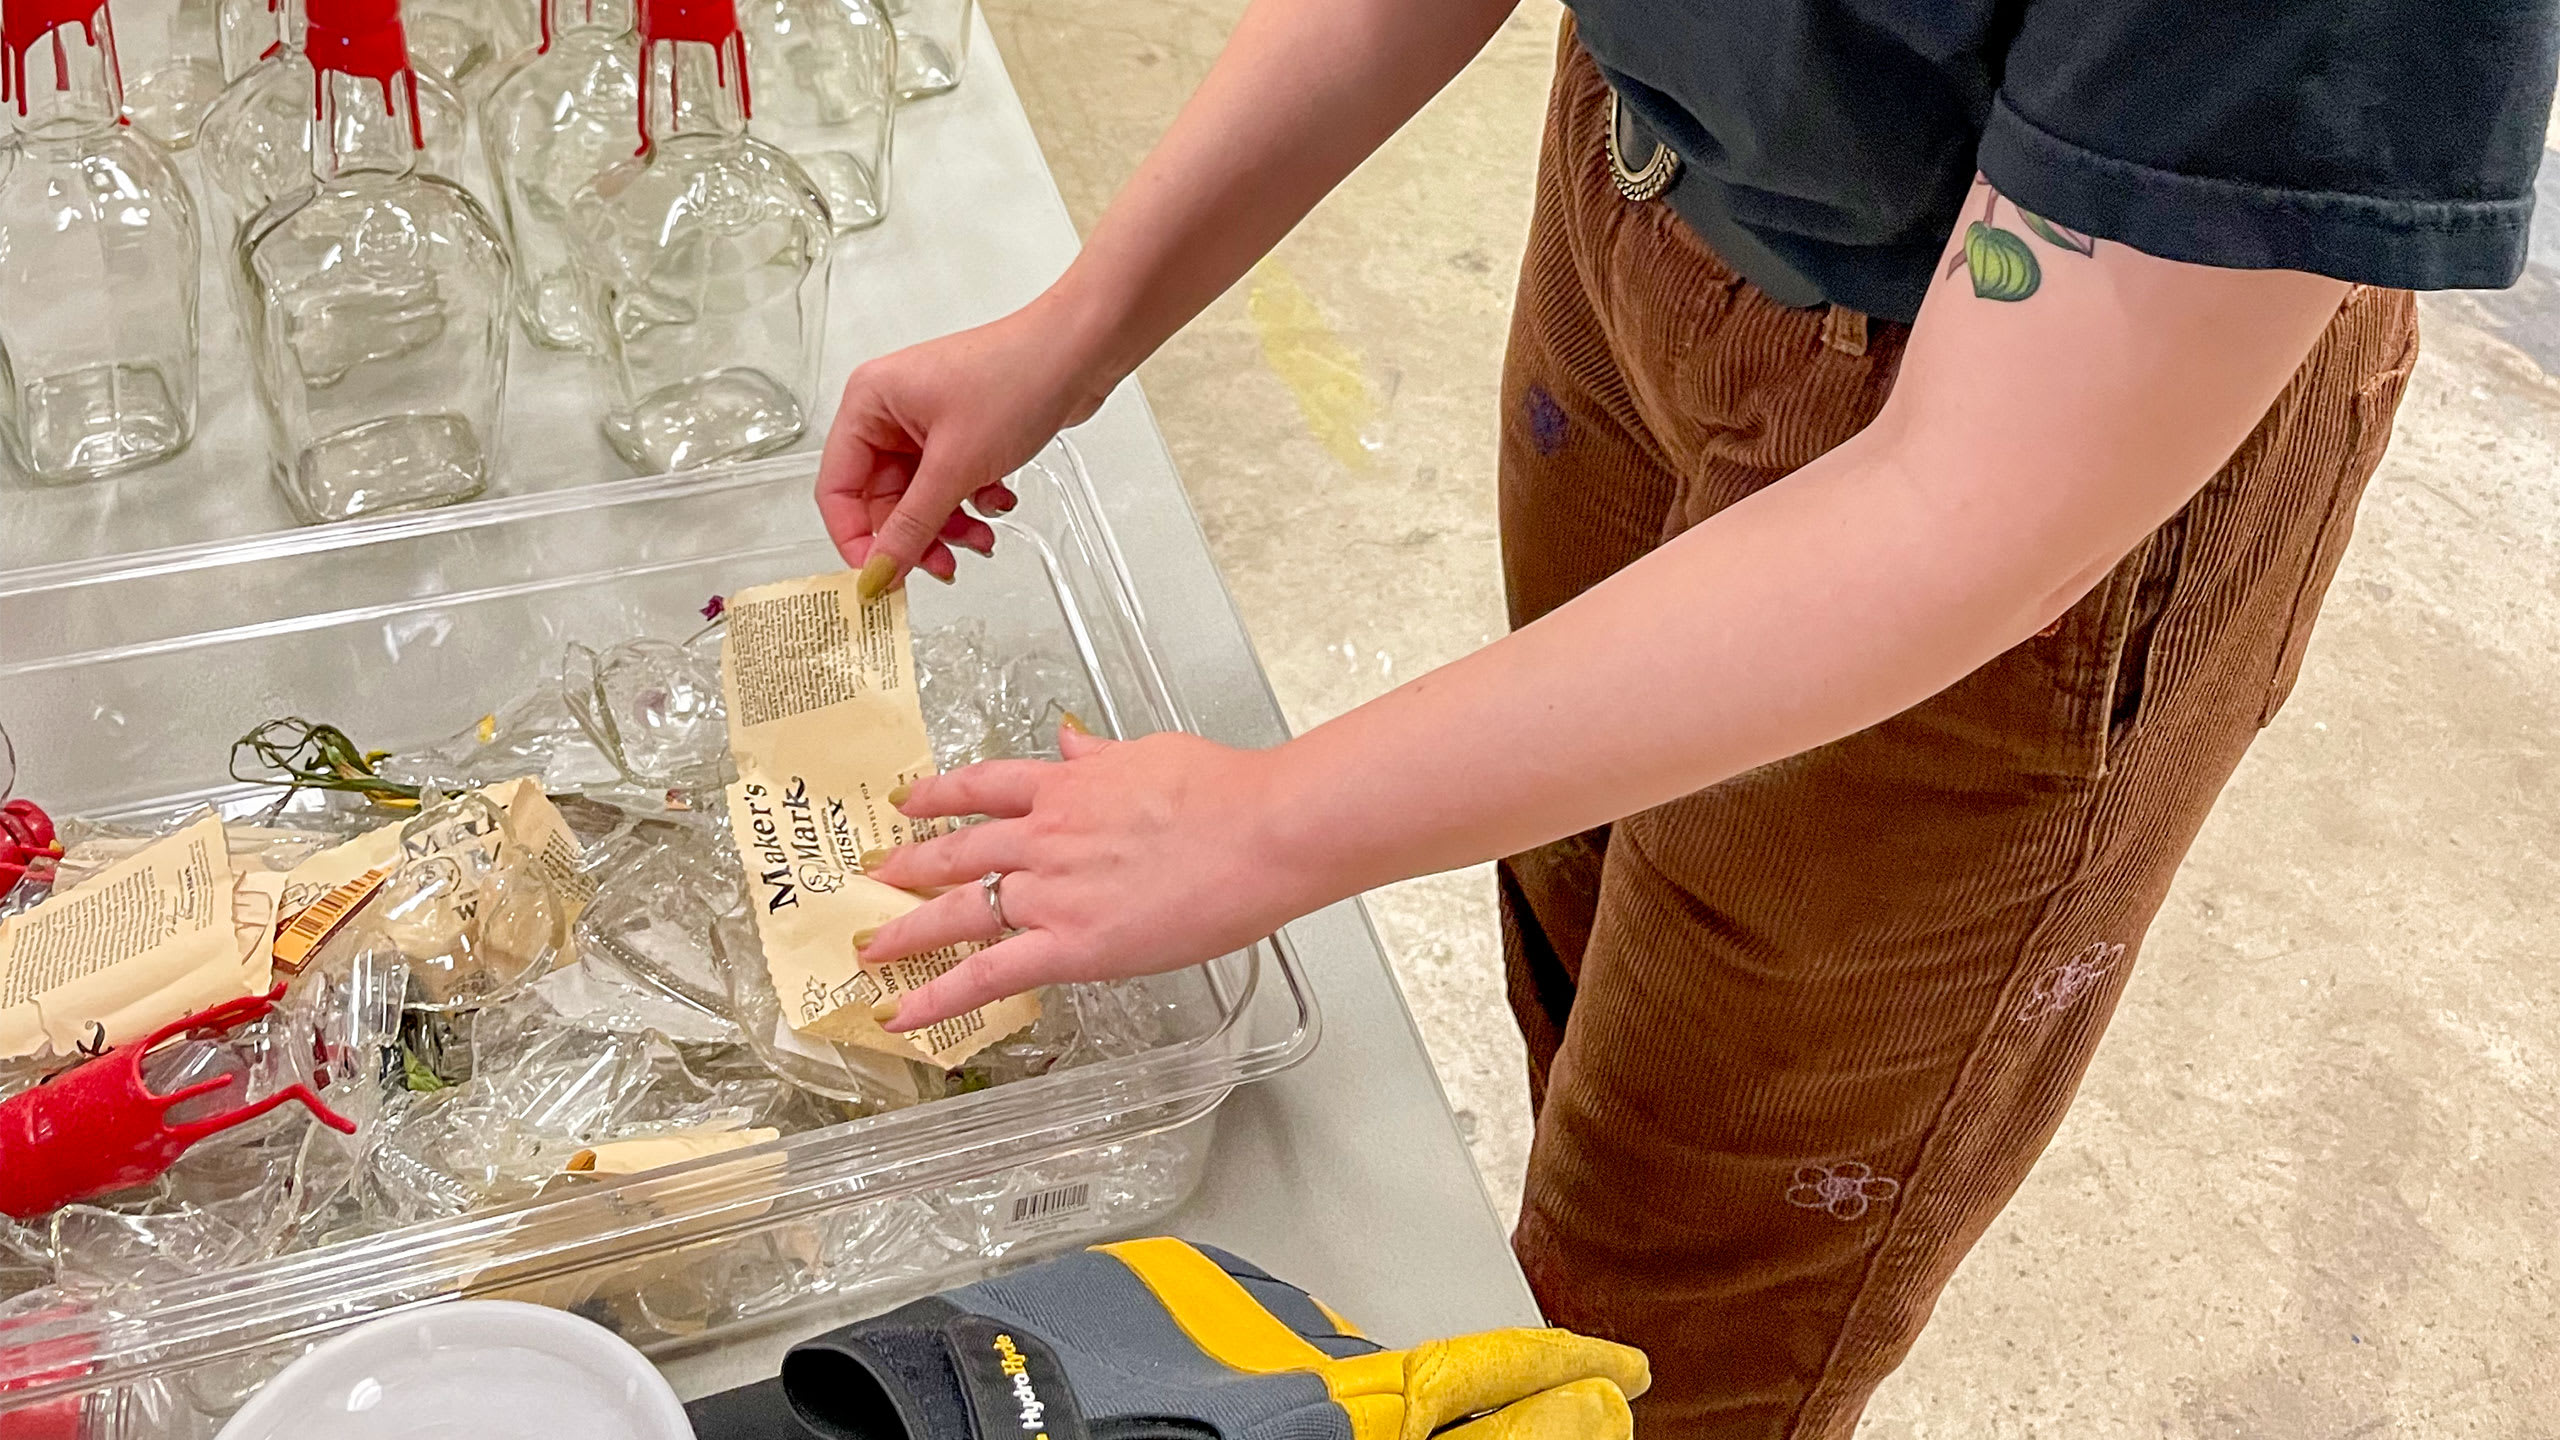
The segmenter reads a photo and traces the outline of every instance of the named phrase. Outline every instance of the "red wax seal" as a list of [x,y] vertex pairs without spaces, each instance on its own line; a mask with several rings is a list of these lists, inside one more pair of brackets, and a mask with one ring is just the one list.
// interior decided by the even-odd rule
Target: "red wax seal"
[[28,115],[27,53],[39,41],[51,38],[57,91],[69,90],[68,59],[58,31],[66,25],[79,24],[88,45],[104,48],[111,73],[117,69],[112,20],[106,0],[11,0],[0,12],[0,102],[14,98],[18,116]]
[[352,1135],[357,1125],[328,1107],[308,1084],[298,1081],[258,1099],[186,1121],[171,1120],[168,1113],[182,1104],[247,1084],[244,1076],[227,1074],[160,1095],[149,1088],[142,1062],[157,1047],[181,1036],[222,1036],[265,1015],[285,992],[281,983],[270,992],[221,1003],[84,1062],[0,1104],[0,1212],[25,1222],[68,1204],[142,1184],[167,1171],[194,1143],[293,1101],[305,1105],[320,1122]]
[[50,817],[30,800],[16,799],[0,805],[0,897],[5,897],[37,862],[61,857],[63,851]]
[[[651,57],[657,44],[694,43],[713,46],[718,84],[725,89],[734,81],[742,116],[752,115],[744,42],[736,17],[735,0],[639,0],[639,32],[641,41],[639,102],[641,143],[638,153],[646,156],[654,142],[649,130]],[[669,80],[671,106],[676,101],[676,73],[671,68]]]
[[315,116],[320,115],[329,77],[332,73],[373,81],[381,86],[386,110],[391,109],[395,82],[405,89],[413,146],[425,149],[414,73],[410,66],[398,0],[307,0],[305,50],[315,70]]

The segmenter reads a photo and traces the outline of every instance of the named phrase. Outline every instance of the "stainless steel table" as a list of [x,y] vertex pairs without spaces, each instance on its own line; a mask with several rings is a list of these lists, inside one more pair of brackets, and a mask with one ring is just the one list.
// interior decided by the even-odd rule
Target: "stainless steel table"
[[[1363,910],[1346,902],[1292,928],[1324,1013],[1325,1037],[1313,1059],[1278,1078],[1234,1092],[1223,1106],[1206,1184],[1169,1227],[1174,1234],[1231,1248],[1306,1286],[1390,1343],[1540,1320]],[[902,112],[894,219],[848,252],[836,295],[866,320],[854,349],[870,354],[1001,314],[1033,296],[1073,255],[1077,238],[990,37],[981,27],[967,78],[955,94]],[[1287,732],[1142,394],[1129,384],[1076,433],[1170,677],[1208,735],[1235,744],[1270,744]],[[771,1374],[783,1342],[748,1342],[670,1367],[688,1394]]]
[[[1538,1319],[1374,935],[1357,905],[1342,904],[1293,928],[1328,1031],[1316,1056],[1291,1074],[1233,1093],[1222,1112],[1208,1181],[1171,1229],[1249,1255],[1310,1287],[1383,1339],[1395,1342]],[[996,49],[981,22],[967,79],[956,93],[902,112],[891,221],[844,244],[837,263],[818,435],[845,376],[858,360],[999,315],[1029,299],[1070,261],[1078,241]],[[1286,730],[1142,395],[1128,385],[1076,434],[1170,679],[1208,735],[1241,745],[1278,742]],[[284,529],[292,523],[270,486],[227,295],[208,288],[203,416],[197,446],[173,465],[95,485],[54,491],[0,488],[0,568]],[[503,494],[592,482],[624,473],[596,435],[583,362],[517,342]],[[670,1366],[689,1394],[772,1373],[781,1336],[685,1357]]]

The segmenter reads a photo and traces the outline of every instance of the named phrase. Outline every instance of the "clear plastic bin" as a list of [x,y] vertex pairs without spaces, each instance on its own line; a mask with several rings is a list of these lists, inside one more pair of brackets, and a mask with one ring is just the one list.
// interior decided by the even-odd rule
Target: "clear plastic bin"
[[[1232,1086],[1287,1068],[1316,1044],[1317,1009],[1284,935],[1172,978],[1176,1039],[1151,1051],[827,1128],[577,1194],[420,1225],[163,1287],[140,1301],[0,1320],[0,1413],[83,1394],[94,1434],[179,1434],[226,1411],[275,1368],[334,1330],[386,1310],[470,1294],[528,1297],[593,1314],[648,1348],[692,1347],[821,1303],[895,1297],[963,1279],[992,1263],[1150,1224],[1197,1186],[1218,1101]],[[102,815],[238,794],[223,774],[231,738],[278,714],[323,716],[373,745],[420,744],[458,731],[556,660],[567,642],[691,633],[708,598],[837,564],[807,498],[814,462],[807,456],[93,562],[0,574],[0,718],[17,740],[21,792],[62,813]],[[1183,708],[1159,671],[1078,460],[1062,441],[1014,479],[1022,504],[999,522],[995,559],[968,559],[957,587],[918,580],[911,605],[920,631],[971,618],[999,639],[1062,641],[1082,661],[1091,723],[1124,736],[1183,726]],[[930,1253],[881,1238],[930,1232]]]

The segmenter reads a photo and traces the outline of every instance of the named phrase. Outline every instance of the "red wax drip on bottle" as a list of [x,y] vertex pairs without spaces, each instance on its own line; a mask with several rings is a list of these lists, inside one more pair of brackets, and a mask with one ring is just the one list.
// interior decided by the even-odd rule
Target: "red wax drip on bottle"
[[70,24],[80,24],[87,45],[104,46],[107,64],[122,86],[115,49],[112,15],[105,0],[10,0],[0,11],[0,103],[14,99],[18,116],[25,117],[28,113],[27,54],[39,40],[51,39],[58,92],[70,89],[67,56],[58,30]]
[[413,147],[425,149],[415,74],[410,65],[398,0],[307,0],[305,51],[315,71],[315,116],[325,116],[324,104],[329,75],[333,73],[374,81],[381,87],[386,111],[393,105],[395,81],[405,89]]
[[[554,43],[555,35],[552,20],[552,7],[548,0],[538,6],[540,25],[540,42],[537,48],[537,54],[547,54]],[[593,0],[581,0],[583,17],[588,24],[593,23]]]
[[[641,144],[636,154],[647,155],[655,142],[649,128],[650,110],[651,56],[659,43],[699,43],[714,47],[717,83],[726,89],[734,72],[741,117],[751,117],[752,113],[743,36],[737,22],[734,0],[639,0],[640,61],[639,108]],[[671,67],[669,82],[671,107],[678,102],[676,71]]]

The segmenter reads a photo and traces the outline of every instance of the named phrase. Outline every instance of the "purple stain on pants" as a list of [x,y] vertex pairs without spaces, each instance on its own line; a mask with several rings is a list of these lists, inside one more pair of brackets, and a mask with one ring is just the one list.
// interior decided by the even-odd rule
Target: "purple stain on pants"
[[1524,412],[1534,446],[1541,456],[1553,456],[1561,449],[1566,437],[1568,422],[1562,408],[1543,385],[1532,385],[1524,397]]

